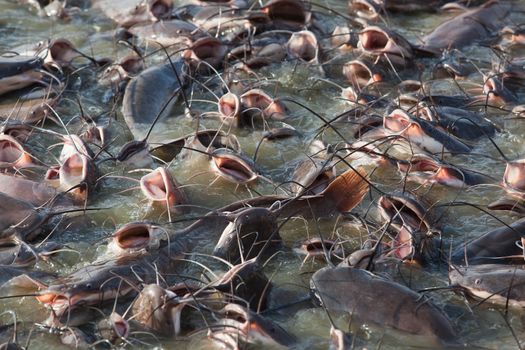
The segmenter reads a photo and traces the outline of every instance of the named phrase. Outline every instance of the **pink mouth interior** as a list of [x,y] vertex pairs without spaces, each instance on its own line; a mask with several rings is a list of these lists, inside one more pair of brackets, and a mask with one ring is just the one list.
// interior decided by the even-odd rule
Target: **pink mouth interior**
[[84,163],[81,156],[77,154],[70,156],[66,161],[62,167],[66,173],[68,177],[69,178],[73,179],[77,179],[79,183],[84,180],[83,175],[84,167]]
[[133,226],[122,231],[117,233],[116,239],[117,243],[121,248],[126,249],[132,249],[141,248],[146,246],[150,240],[150,233],[147,227],[142,225],[136,225],[138,226]]
[[410,122],[401,115],[394,114],[394,115],[389,116],[384,119],[384,127],[390,130],[395,132],[399,132],[405,130],[410,124]]
[[346,64],[344,69],[348,80],[349,80],[353,83],[356,83],[357,85],[362,87],[368,84],[368,82],[373,78],[370,72],[367,68],[360,64],[354,63]]
[[7,140],[4,140],[0,142],[0,162],[11,163],[15,163],[21,157],[23,153],[20,149],[16,144],[12,142]]
[[378,31],[372,30],[368,30],[361,34],[361,38],[362,46],[365,50],[375,51],[376,50],[381,50],[385,48],[389,40],[387,36],[383,33]]
[[308,62],[309,62],[316,58],[316,43],[312,42],[307,35],[296,35],[290,42],[290,50],[294,56],[298,57]]
[[159,172],[155,171],[143,177],[142,182],[144,186],[143,187],[146,193],[145,193],[149,198],[153,200],[160,201],[166,200],[168,193],[168,188],[163,177]]
[[231,176],[240,182],[246,182],[252,178],[252,172],[240,162],[228,157],[214,157],[215,164],[216,164],[218,169],[222,172],[226,174]]
[[525,167],[525,163],[521,163],[515,162],[517,163],[509,163],[506,168],[504,175],[504,180],[510,187],[521,190],[525,190],[525,174],[523,170]]
[[227,118],[233,118],[238,113],[238,109],[239,109],[237,97],[234,95],[229,93],[223,96],[222,96],[220,100],[219,101],[219,106],[221,115]]
[[413,252],[412,239],[410,232],[406,228],[402,228],[396,237],[394,242],[395,246],[395,253],[398,258],[402,259],[409,258]]

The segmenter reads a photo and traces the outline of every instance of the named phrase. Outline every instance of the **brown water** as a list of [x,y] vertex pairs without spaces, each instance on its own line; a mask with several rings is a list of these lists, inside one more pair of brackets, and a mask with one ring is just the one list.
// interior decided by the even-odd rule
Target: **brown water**
[[[136,220],[167,221],[166,212],[151,207],[144,201],[136,182],[108,176],[90,199],[89,206],[105,208],[56,233],[54,239],[66,244],[79,253],[63,253],[58,261],[37,264],[38,269],[65,274],[93,261],[105,251],[105,240],[119,225]],[[117,26],[95,9],[83,10],[68,21],[40,17],[33,11],[12,1],[0,0],[0,52],[51,38],[67,38],[81,51],[99,57],[121,58],[130,52],[113,41],[112,32]],[[297,218],[286,224],[281,231],[287,249],[274,256],[264,270],[276,287],[270,297],[270,308],[309,296],[309,280],[312,273],[325,264],[306,260],[291,249],[306,238],[320,235],[344,240],[348,253],[360,246],[367,231],[347,219],[323,219],[317,223]],[[276,96],[288,96],[316,111],[328,119],[350,108],[349,104],[339,98],[339,90],[315,79],[320,76],[318,68],[287,62],[261,69],[262,87]],[[465,299],[447,290],[428,294],[435,303],[445,308],[461,338],[468,346],[498,349],[515,349],[516,343],[499,309],[484,305],[477,307],[470,301],[470,310]],[[179,183],[183,184],[192,204],[214,208],[251,195],[273,193],[275,186],[262,180],[248,190],[220,180],[211,183],[215,178],[204,159],[189,163],[176,160],[169,167]],[[299,130],[304,137],[263,143],[256,163],[263,175],[275,184],[289,180],[291,172],[314,138],[321,123],[308,112],[289,102],[292,117],[286,122]],[[57,108],[57,112],[72,133],[80,130],[79,109],[73,97],[78,96],[86,113],[96,115],[113,109],[110,89],[97,84],[97,71],[90,67],[81,69],[70,77],[70,90]],[[267,315],[300,339],[299,349],[325,349],[328,345],[330,322],[322,308],[288,308]],[[471,207],[454,206],[444,210],[441,229],[446,243],[463,241],[465,236],[474,237],[500,225],[495,219]],[[420,187],[410,184],[432,204],[437,205],[456,200],[485,205],[502,195],[502,190],[494,186],[482,186],[459,190],[440,186]],[[490,118],[504,129],[494,139],[509,159],[523,158],[525,151],[525,123],[506,112],[490,110]],[[473,152],[489,156],[495,159],[476,155],[449,157],[451,162],[501,178],[505,167],[500,155],[487,139],[476,142]],[[399,15],[388,17],[388,23],[414,42],[448,15],[420,13],[412,16]],[[414,289],[448,285],[446,266],[420,267],[407,263],[399,268],[403,279]],[[170,117],[157,125],[151,141],[187,135],[197,128],[197,122],[182,115],[182,106],[178,106]],[[46,310],[31,297],[5,301],[0,308],[14,310],[27,329],[46,318]],[[176,340],[140,336],[146,344],[134,343],[138,347],[205,349],[212,347],[204,331]],[[115,154],[131,137],[122,118],[119,104],[113,113],[102,116],[97,123],[108,126],[112,143],[109,152]],[[405,338],[386,335],[384,331],[362,325],[356,332],[368,341],[367,348],[406,349]],[[402,179],[398,172],[378,169],[371,177],[371,181],[385,192],[402,189]],[[233,130],[239,139],[244,153],[252,157],[263,131]],[[54,141],[43,138],[29,143],[29,149],[43,161],[51,163],[58,149],[46,150]],[[30,348],[56,349],[62,346],[55,336],[37,332],[31,338]],[[508,319],[519,340],[525,340],[522,310],[511,310]],[[145,171],[129,172],[129,168],[111,166],[107,163],[100,168],[102,173],[139,178]],[[488,48],[471,47],[465,53],[481,63],[490,62],[494,56]],[[347,12],[346,1],[328,0],[321,3],[343,13]],[[378,196],[374,191],[354,212],[363,215]],[[335,133],[327,131],[321,135],[324,142],[335,143],[340,141]],[[434,89],[449,92],[453,84],[448,81],[435,82]],[[201,129],[219,127],[220,123],[212,119],[201,119]],[[213,96],[196,88],[193,98],[214,101]],[[195,109],[213,110],[216,106],[200,102],[192,102]],[[203,327],[198,314],[193,314],[187,322],[198,327]],[[340,327],[347,329],[349,320],[342,316],[334,318]],[[497,212],[498,218],[510,223],[518,218]],[[209,254],[215,243],[216,236],[206,242]],[[335,16],[331,16],[329,26],[343,22]],[[516,12],[511,19],[519,23],[523,16]],[[341,133],[349,135],[350,127],[340,126]],[[377,214],[372,207],[367,218],[376,218]],[[63,132],[59,128],[47,122],[46,127]],[[343,86],[344,79],[330,78]],[[335,65],[327,65],[328,70],[337,69],[337,59]],[[520,8],[525,2],[516,0],[516,8]],[[87,62],[77,62],[80,68]],[[211,264],[211,259],[199,259]],[[474,81],[482,82],[479,75]],[[186,271],[195,273],[194,267]]]

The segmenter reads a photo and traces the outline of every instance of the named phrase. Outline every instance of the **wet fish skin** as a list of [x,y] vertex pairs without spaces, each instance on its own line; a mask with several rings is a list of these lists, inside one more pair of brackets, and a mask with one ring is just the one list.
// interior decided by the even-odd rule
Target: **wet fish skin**
[[424,44],[418,49],[427,52],[437,54],[446,49],[461,48],[470,45],[487,37],[501,27],[511,8],[510,2],[504,1],[490,0],[483,5],[463,13],[449,20],[444,22],[437,27],[429,34],[423,38]]
[[35,56],[26,56],[19,55],[10,57],[0,56],[0,79],[20,74],[26,71],[34,69],[41,68],[43,64],[43,59],[39,57]]
[[496,131],[500,131],[497,126],[477,113],[463,109],[447,106],[438,106],[434,107],[430,107],[436,112],[436,119],[434,124],[439,126],[460,138],[468,140],[472,140],[487,136],[491,137],[495,135]]
[[449,319],[430,301],[422,301],[421,295],[402,285],[379,277],[365,270],[347,267],[326,267],[314,273],[310,282],[311,290],[328,310],[349,312],[361,321],[416,336],[421,336],[426,339],[434,341],[436,345],[458,345],[457,335]]
[[[516,259],[515,255],[522,255],[523,251],[514,243],[520,240],[525,233],[525,218],[512,223],[510,227],[504,226],[498,228],[490,231],[462,245],[454,250],[452,256],[452,262],[456,264],[461,264],[468,263],[469,265],[494,263],[507,264]],[[510,258],[503,258],[501,257],[514,256]],[[519,262],[523,262],[523,258],[521,258]]]
[[[171,64],[168,63],[163,65],[150,67],[131,79],[126,88],[123,99],[122,106],[122,112],[127,125],[137,141],[143,140],[150,126],[173,94],[179,95],[183,86],[180,85],[174,72]],[[183,85],[187,82],[186,70],[187,66],[183,59],[178,59],[172,62]],[[161,118],[169,114],[178,97],[178,95],[171,100],[168,106],[163,112]]]
[[[233,215],[230,222],[223,232],[214,250],[213,255],[220,257],[229,261],[234,264],[240,261],[242,254],[243,259],[250,259],[258,255],[260,251],[266,244],[267,240],[280,241],[281,239],[278,233],[277,217],[271,210],[264,208],[247,208],[241,210]],[[242,251],[238,250],[242,247]]]
[[457,285],[467,292],[468,295],[477,299],[487,300],[487,302],[503,306],[508,305],[512,307],[521,307],[525,306],[525,271],[522,265],[514,265],[508,266],[493,264],[484,264],[482,265],[474,265],[466,267],[456,266],[450,270],[449,275],[451,285]]

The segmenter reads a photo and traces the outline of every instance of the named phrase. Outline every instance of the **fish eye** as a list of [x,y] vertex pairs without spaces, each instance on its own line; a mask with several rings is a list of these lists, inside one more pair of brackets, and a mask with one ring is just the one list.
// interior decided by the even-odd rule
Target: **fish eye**
[[479,278],[474,281],[474,282],[476,285],[480,285],[481,283],[481,278],[480,280]]

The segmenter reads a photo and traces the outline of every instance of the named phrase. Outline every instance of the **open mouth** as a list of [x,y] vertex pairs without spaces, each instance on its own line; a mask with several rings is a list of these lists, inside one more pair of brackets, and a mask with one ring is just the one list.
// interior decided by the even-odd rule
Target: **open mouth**
[[393,222],[399,222],[403,225],[415,229],[419,229],[424,227],[428,229],[428,226],[421,215],[416,212],[409,203],[401,199],[389,196],[382,196],[379,200],[379,205],[386,215],[385,219],[390,220],[393,218]]
[[436,163],[429,159],[421,158],[423,159],[415,159],[411,160],[410,164],[403,164],[399,163],[398,166],[400,170],[406,172],[406,171],[413,172],[429,172],[436,173],[440,169],[440,165],[436,164]]
[[226,53],[228,49],[220,40],[212,38],[203,38],[197,40],[193,45],[191,49],[186,52],[185,57],[190,57],[192,56],[198,60],[207,62],[210,65],[215,68],[219,68]]
[[331,240],[323,239],[322,242],[320,238],[316,238],[305,241],[300,247],[297,252],[314,258],[323,257],[325,250],[330,254],[333,254],[337,247],[337,243]]
[[503,183],[505,187],[515,190],[524,191],[525,189],[525,172],[524,174],[525,166],[525,158],[520,160],[514,161],[507,164],[503,178]]
[[0,143],[0,162],[9,163],[15,164],[22,156],[24,152],[20,150],[18,146],[12,142],[5,140],[4,141]]
[[140,187],[145,196],[150,200],[154,202],[160,202],[165,203],[171,206],[178,204],[182,204],[187,202],[185,194],[178,187],[177,183],[169,171],[162,167],[159,167],[150,173],[142,177],[140,181]]
[[397,258],[402,259],[413,258],[414,249],[412,235],[409,230],[404,227],[403,226],[396,236],[394,242],[394,253]]
[[352,8],[356,13],[359,17],[361,17],[369,19],[377,19],[378,15],[378,13],[375,7],[367,2],[362,0],[360,1],[353,1],[351,5]]
[[281,103],[273,99],[261,90],[257,89],[253,89],[248,91],[241,96],[241,102],[243,109],[243,113],[249,112],[250,114],[259,112],[263,117],[268,118],[274,118],[278,119],[284,117],[286,114],[286,107]]
[[19,168],[28,166],[31,162],[29,155],[25,152],[20,144],[14,139],[10,136],[2,135],[2,139],[0,139],[0,167],[15,167]]
[[488,209],[493,210],[509,211],[517,213],[523,215],[525,214],[525,207],[522,203],[521,200],[513,200],[509,198],[503,198],[491,203],[487,206]]
[[394,132],[401,132],[407,129],[411,124],[411,123],[408,117],[402,113],[399,113],[395,111],[390,114],[390,115],[385,117],[383,121],[383,125],[385,128]]
[[144,224],[130,224],[125,226],[120,229],[114,234],[114,238],[118,246],[123,249],[138,249],[145,248],[148,244],[151,238],[149,226]]
[[60,178],[64,183],[68,185],[73,186],[77,185],[81,183],[86,180],[85,165],[85,161],[83,156],[79,154],[73,154],[68,158],[60,168]]
[[310,32],[306,31],[298,32],[293,34],[288,42],[288,50],[291,56],[302,60],[306,62],[311,62],[317,58],[317,40],[314,35]]
[[272,1],[263,8],[263,11],[267,14],[269,18],[275,21],[282,21],[291,23],[299,25],[304,25],[307,21],[307,17],[304,5],[302,1],[296,0],[276,0]]
[[257,175],[245,162],[231,154],[225,155],[216,154],[212,156],[212,164],[218,175],[219,175],[230,181],[235,183],[244,184],[252,181],[256,179]]
[[163,201],[167,200],[170,190],[171,185],[166,183],[168,180],[160,170],[156,170],[142,177],[140,181],[141,188],[145,194],[148,198],[154,201]]
[[233,310],[229,310],[225,313],[224,317],[230,320],[233,320],[239,323],[243,324],[247,322],[248,321],[245,315],[242,313]]
[[343,68],[343,73],[349,82],[362,88],[369,84],[373,79],[374,75],[368,67],[362,63],[358,61],[352,61],[345,64]]
[[315,195],[318,194],[322,193],[327,187],[330,182],[336,177],[334,175],[333,177],[333,172],[327,171],[320,174],[314,180],[310,186],[308,186],[308,192]]
[[51,293],[46,293],[35,297],[36,299],[47,307],[55,311],[57,315],[61,315],[64,311],[76,304],[81,300],[81,296],[73,296],[68,298],[65,294]]
[[224,95],[219,99],[219,112],[222,118],[228,119],[235,118],[238,116],[240,109],[240,103],[239,99],[234,93],[228,93]]
[[67,63],[71,62],[74,59],[81,55],[74,51],[72,43],[67,40],[63,39],[59,39],[52,42],[49,47],[50,59],[58,62]]
[[381,51],[385,49],[389,41],[388,36],[383,32],[376,30],[372,29],[368,29],[360,34],[360,39],[363,49],[369,51]]

